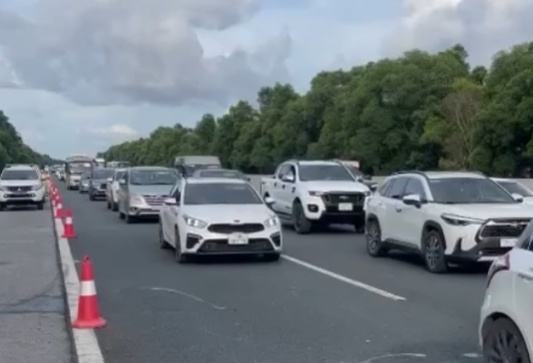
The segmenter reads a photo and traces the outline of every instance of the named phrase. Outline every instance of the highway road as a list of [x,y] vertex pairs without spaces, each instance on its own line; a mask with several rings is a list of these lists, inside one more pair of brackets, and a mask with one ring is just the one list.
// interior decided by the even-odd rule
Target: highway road
[[486,269],[458,270],[446,275],[433,275],[425,271],[420,262],[402,255],[381,259],[373,259],[366,254],[363,236],[341,228],[306,236],[297,235],[287,228],[284,233],[285,258],[273,264],[249,259],[218,259],[178,266],[171,252],[159,249],[157,242],[157,223],[126,224],[117,214],[106,209],[105,202],[91,202],[86,195],[66,191],[64,184],[58,184],[64,205],[72,208],[76,238],[70,241],[74,258],[79,259],[85,252],[92,258],[98,295],[102,313],[109,325],[96,333],[107,363],[179,362],[184,363],[361,363],[377,362],[412,363],[452,363],[481,362],[477,341],[478,311],[483,298]]

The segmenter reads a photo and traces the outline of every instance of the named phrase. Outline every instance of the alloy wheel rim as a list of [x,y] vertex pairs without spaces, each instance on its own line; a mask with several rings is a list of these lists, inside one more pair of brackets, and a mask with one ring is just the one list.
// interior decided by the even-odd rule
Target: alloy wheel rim
[[440,243],[437,237],[435,236],[430,236],[427,241],[426,250],[426,261],[428,265],[430,268],[434,268],[438,263],[441,257]]
[[519,349],[519,338],[513,333],[507,330],[503,330],[496,333],[487,353],[488,362],[493,363],[522,363],[525,361]]

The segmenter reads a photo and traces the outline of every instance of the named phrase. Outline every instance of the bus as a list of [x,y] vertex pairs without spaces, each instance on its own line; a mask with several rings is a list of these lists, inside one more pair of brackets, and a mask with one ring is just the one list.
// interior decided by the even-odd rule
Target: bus
[[66,159],[65,168],[65,181],[68,190],[74,190],[78,189],[81,176],[84,172],[90,172],[96,164],[95,158],[85,155],[72,155]]

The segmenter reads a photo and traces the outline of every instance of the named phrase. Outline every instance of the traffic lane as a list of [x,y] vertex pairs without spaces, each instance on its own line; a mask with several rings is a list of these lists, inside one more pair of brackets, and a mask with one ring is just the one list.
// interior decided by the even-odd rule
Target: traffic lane
[[422,305],[431,305],[446,315],[451,314],[461,318],[472,327],[477,327],[480,307],[484,297],[487,267],[481,265],[476,268],[462,268],[452,269],[446,274],[432,274],[426,271],[421,260],[415,256],[392,251],[388,257],[376,258],[369,256],[366,250],[366,243],[364,235],[354,233],[352,229],[344,228],[336,226],[325,231],[306,235],[299,235],[289,228],[285,228],[284,236],[287,243],[286,253],[292,256],[336,273],[406,298],[410,302]]
[[[429,362],[461,362],[461,355],[475,350],[475,334],[464,334],[463,323],[454,316],[443,316],[431,306],[422,307],[381,297],[286,261],[279,263],[204,263],[181,266],[174,262],[171,251],[162,251],[157,246],[157,226],[148,224],[127,225],[113,213],[105,209],[105,203],[92,202],[78,193],[67,193],[63,200],[73,208],[78,237],[70,243],[77,259],[87,252],[92,257],[101,308],[110,325],[97,333],[105,355],[112,362],[144,362],[155,359],[165,362],[183,359],[192,362],[221,362],[230,359],[236,362],[284,362],[288,361],[359,362],[377,356],[392,353],[425,353]],[[395,362],[421,361],[420,357],[396,357]],[[290,233],[286,241],[289,246],[293,245]]]

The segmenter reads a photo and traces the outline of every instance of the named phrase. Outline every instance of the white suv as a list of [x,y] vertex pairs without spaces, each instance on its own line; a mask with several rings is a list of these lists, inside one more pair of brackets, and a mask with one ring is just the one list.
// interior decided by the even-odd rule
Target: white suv
[[533,216],[533,207],[523,204],[521,195],[511,194],[494,181],[479,173],[463,172],[401,172],[388,177],[379,189],[368,201],[366,229],[367,250],[370,255],[376,257],[385,255],[390,249],[400,249],[421,254],[429,271],[435,273],[446,272],[449,263],[467,263],[492,261],[510,250],[514,245]]
[[4,168],[0,176],[0,211],[11,205],[36,205],[39,210],[44,209],[45,189],[38,171],[33,166],[27,165],[9,165]]
[[215,178],[180,178],[172,189],[160,212],[159,225],[159,244],[162,249],[171,246],[175,249],[175,260],[180,263],[186,262],[190,256],[237,255],[261,255],[265,260],[275,261],[279,259],[282,249],[282,235],[280,223],[274,212],[270,210],[254,188],[244,180]]
[[481,310],[479,330],[479,341],[482,347],[486,362],[515,362],[530,363],[533,350],[533,325],[531,305],[533,298],[533,223],[530,223],[514,248],[505,255],[494,261],[489,271],[485,298]]

